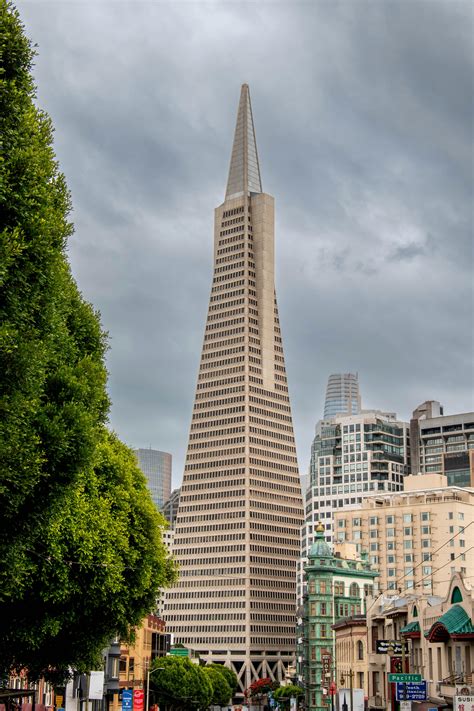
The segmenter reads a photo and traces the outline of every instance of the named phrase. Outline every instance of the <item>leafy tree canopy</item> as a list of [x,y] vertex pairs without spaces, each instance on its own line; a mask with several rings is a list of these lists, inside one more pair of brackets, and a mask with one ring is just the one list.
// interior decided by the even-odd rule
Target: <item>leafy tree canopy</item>
[[224,675],[230,687],[231,691],[231,696],[233,696],[237,689],[239,685],[237,676],[233,670],[221,664],[211,664],[206,666],[209,668],[214,668],[218,670],[222,675]]
[[[206,709],[211,703],[213,696],[213,684],[210,676],[205,667],[201,667],[185,657],[176,657],[170,656],[155,660],[151,668],[150,677],[150,687],[155,694],[160,706],[173,710]],[[153,669],[162,668],[153,674]],[[225,678],[221,675],[221,679]]]
[[273,692],[273,696],[275,700],[288,699],[292,697],[299,698],[304,697],[304,690],[299,686],[289,684],[291,685],[281,686]]
[[213,705],[223,706],[228,704],[232,695],[231,687],[227,680],[226,676],[220,670],[217,665],[203,667],[203,672],[207,675],[213,690],[211,701]]
[[125,638],[154,605],[158,590],[174,579],[174,568],[160,539],[165,520],[157,513],[133,454],[106,427],[109,407],[104,356],[108,344],[97,314],[83,298],[70,272],[65,250],[73,229],[69,220],[70,196],[52,150],[52,125],[48,116],[34,105],[35,93],[31,72],[34,50],[10,1],[0,0],[0,135],[3,143],[0,169],[0,673],[27,668],[30,678],[42,675],[59,679],[66,675],[69,665],[82,671],[96,664],[101,649],[116,632]]
[[246,691],[245,694],[248,698],[258,698],[277,688],[278,686],[278,682],[273,681],[270,677],[266,677],[261,679],[254,681]]

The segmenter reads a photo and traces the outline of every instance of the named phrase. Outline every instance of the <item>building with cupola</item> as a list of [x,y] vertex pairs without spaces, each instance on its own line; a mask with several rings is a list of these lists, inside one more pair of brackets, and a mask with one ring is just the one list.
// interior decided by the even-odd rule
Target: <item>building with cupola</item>
[[324,711],[329,706],[331,685],[336,681],[336,665],[334,624],[341,620],[365,613],[365,599],[374,594],[378,572],[372,571],[364,553],[359,559],[345,558],[333,551],[325,539],[325,531],[323,523],[318,523],[315,530],[315,539],[309,551],[307,564],[304,569],[304,582],[303,603],[298,612],[297,626],[297,669],[298,681],[305,687],[306,707],[309,711]]

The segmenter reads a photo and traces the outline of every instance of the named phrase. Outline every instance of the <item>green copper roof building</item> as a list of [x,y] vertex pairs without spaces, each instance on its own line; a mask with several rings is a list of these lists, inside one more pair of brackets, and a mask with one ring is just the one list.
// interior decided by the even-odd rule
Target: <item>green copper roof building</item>
[[330,698],[328,692],[331,682],[335,681],[335,671],[336,665],[334,635],[332,625],[345,618],[365,613],[364,599],[373,593],[374,581],[378,574],[372,570],[366,560],[354,560],[344,559],[333,554],[329,545],[326,541],[323,524],[319,523],[316,527],[315,539],[309,551],[308,562],[305,567],[305,590],[302,614],[298,619],[297,671],[300,682],[304,684],[307,711],[327,711]]

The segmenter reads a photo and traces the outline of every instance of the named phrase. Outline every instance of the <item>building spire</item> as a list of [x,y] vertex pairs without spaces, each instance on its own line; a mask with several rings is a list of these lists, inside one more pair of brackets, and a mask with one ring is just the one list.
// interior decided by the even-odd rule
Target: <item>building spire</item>
[[249,88],[247,84],[242,84],[237,119],[230,165],[225,200],[250,193],[262,193],[262,188],[254,128],[250,99]]

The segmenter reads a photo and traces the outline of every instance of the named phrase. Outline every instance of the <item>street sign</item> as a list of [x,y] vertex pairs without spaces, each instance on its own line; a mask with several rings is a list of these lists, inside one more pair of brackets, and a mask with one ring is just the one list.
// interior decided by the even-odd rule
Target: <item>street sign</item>
[[172,648],[169,650],[169,654],[175,656],[189,656],[189,650],[186,648]]
[[122,692],[122,711],[132,711],[132,702],[133,694],[132,690],[124,689]]
[[474,711],[474,696],[454,696],[454,711]]
[[422,678],[421,674],[411,673],[388,673],[388,683],[405,682],[421,682]]
[[427,698],[427,685],[426,680],[418,683],[408,682],[398,682],[396,685],[396,699],[399,701],[425,701]]
[[[393,640],[376,640],[376,654],[382,654],[393,653],[398,655],[402,654],[402,645],[401,641]],[[406,641],[404,641],[405,653],[408,653],[408,645]]]

